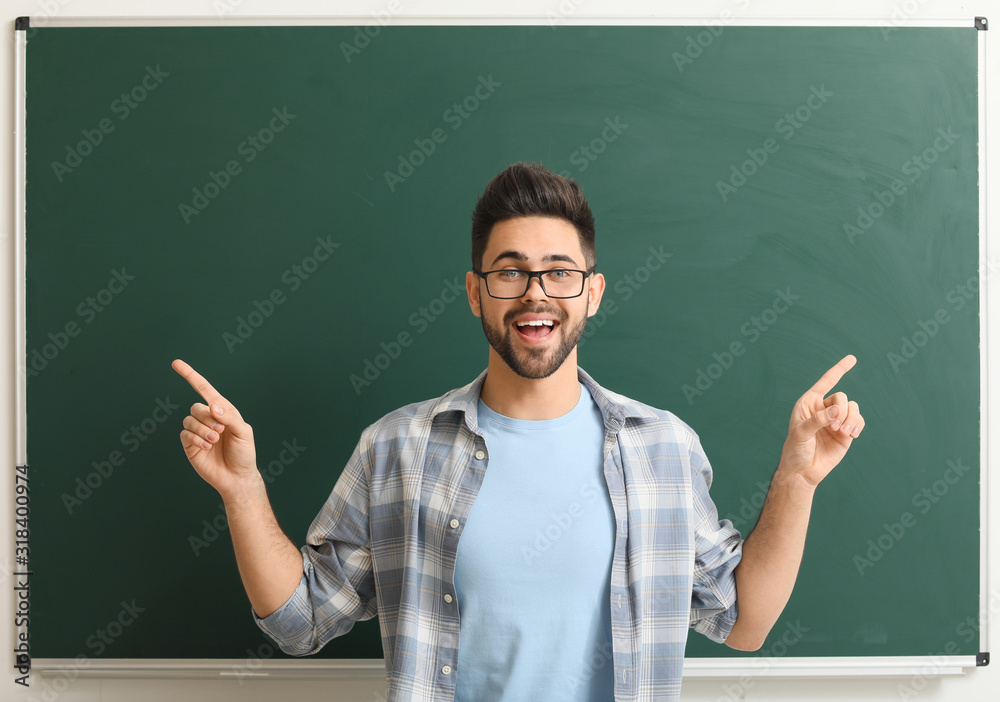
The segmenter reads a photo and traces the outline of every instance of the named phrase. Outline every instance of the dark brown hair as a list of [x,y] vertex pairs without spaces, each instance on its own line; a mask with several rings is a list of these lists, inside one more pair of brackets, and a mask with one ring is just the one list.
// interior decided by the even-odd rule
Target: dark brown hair
[[588,269],[596,263],[594,218],[580,187],[575,181],[554,173],[540,164],[532,162],[519,162],[511,165],[493,178],[478,201],[472,214],[472,266],[480,270],[493,226],[496,222],[523,216],[545,216],[561,218],[573,224],[577,231]]

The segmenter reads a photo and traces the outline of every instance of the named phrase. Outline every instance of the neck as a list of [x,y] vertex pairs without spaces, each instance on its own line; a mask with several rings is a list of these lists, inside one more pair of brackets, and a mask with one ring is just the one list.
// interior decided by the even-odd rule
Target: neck
[[575,348],[555,373],[543,379],[529,379],[517,375],[491,347],[487,372],[481,391],[480,398],[491,410],[508,417],[527,420],[544,420],[557,418],[569,412],[578,404],[582,390],[577,371],[577,352]]

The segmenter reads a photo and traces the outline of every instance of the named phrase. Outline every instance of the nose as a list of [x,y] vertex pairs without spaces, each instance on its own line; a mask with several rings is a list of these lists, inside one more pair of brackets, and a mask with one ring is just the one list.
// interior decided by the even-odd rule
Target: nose
[[522,300],[547,300],[548,298],[541,283],[541,279],[540,276],[532,276],[529,280],[529,284],[525,293],[522,297]]

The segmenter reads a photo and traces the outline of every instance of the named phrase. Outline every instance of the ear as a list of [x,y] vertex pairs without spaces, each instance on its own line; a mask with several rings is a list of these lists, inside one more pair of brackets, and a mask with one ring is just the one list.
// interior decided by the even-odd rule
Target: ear
[[466,285],[468,297],[468,301],[473,314],[477,317],[481,317],[480,300],[480,278],[473,271],[468,271],[466,279]]
[[594,273],[588,278],[589,282],[587,291],[589,308],[588,317],[592,317],[597,312],[601,302],[605,288],[605,279],[602,273]]

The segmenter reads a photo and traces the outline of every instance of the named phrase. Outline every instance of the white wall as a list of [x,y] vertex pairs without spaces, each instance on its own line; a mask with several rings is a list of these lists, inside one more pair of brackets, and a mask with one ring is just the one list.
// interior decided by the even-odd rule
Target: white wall
[[[334,13],[363,16],[387,7],[389,0],[353,0],[334,4],[310,0],[137,0],[0,0],[4,12],[3,47],[0,57],[0,134],[0,162],[9,164],[0,178],[0,267],[3,283],[0,288],[0,387],[5,401],[0,405],[0,436],[4,478],[0,483],[0,634],[1,649],[0,700],[58,700],[62,702],[121,702],[140,699],[151,702],[294,699],[298,702],[314,700],[384,700],[385,685],[381,680],[267,681],[202,680],[81,678],[70,681],[58,695],[48,692],[38,675],[31,675],[31,689],[26,691],[14,683],[11,565],[13,561],[12,505],[14,481],[8,472],[15,462],[13,378],[14,374],[13,185],[14,69],[11,36],[14,17],[149,16],[216,16],[223,7],[227,16],[316,16]],[[1000,21],[1000,2],[988,0],[973,4],[950,0],[836,0],[813,4],[783,0],[748,0],[717,0],[699,3],[675,0],[510,0],[473,3],[443,0],[397,0],[408,15],[460,15],[521,14],[545,17],[547,11],[571,10],[577,16],[634,15],[655,14],[674,17],[717,18],[727,8],[740,18],[808,18],[853,17],[887,18],[914,7],[906,16],[927,18],[987,16],[993,22]],[[715,702],[720,699],[881,702],[907,699],[897,688],[910,680],[902,678],[757,679],[741,693],[743,697],[730,697],[724,687],[732,680],[689,679],[684,682],[684,699],[694,702]],[[1000,696],[1000,662],[990,667],[973,670],[963,676],[933,679],[911,698],[927,702],[997,700]],[[989,131],[1000,135],[1000,37],[994,37],[987,62]],[[1000,588],[1000,519],[995,519],[988,530],[991,553],[990,579],[996,589]],[[989,155],[988,173],[996,174],[988,184],[987,198],[995,202],[1000,194],[1000,140]],[[998,397],[1000,370],[994,363],[989,396]],[[1000,506],[1000,479],[992,480],[990,503]],[[990,343],[995,358],[1000,345],[994,322]],[[995,286],[985,308],[1000,309]],[[995,214],[988,235],[993,242],[1000,233]],[[1000,610],[990,613],[990,629],[1000,625]],[[993,417],[990,434],[997,437],[997,416]],[[192,583],[192,590],[209,585]]]

